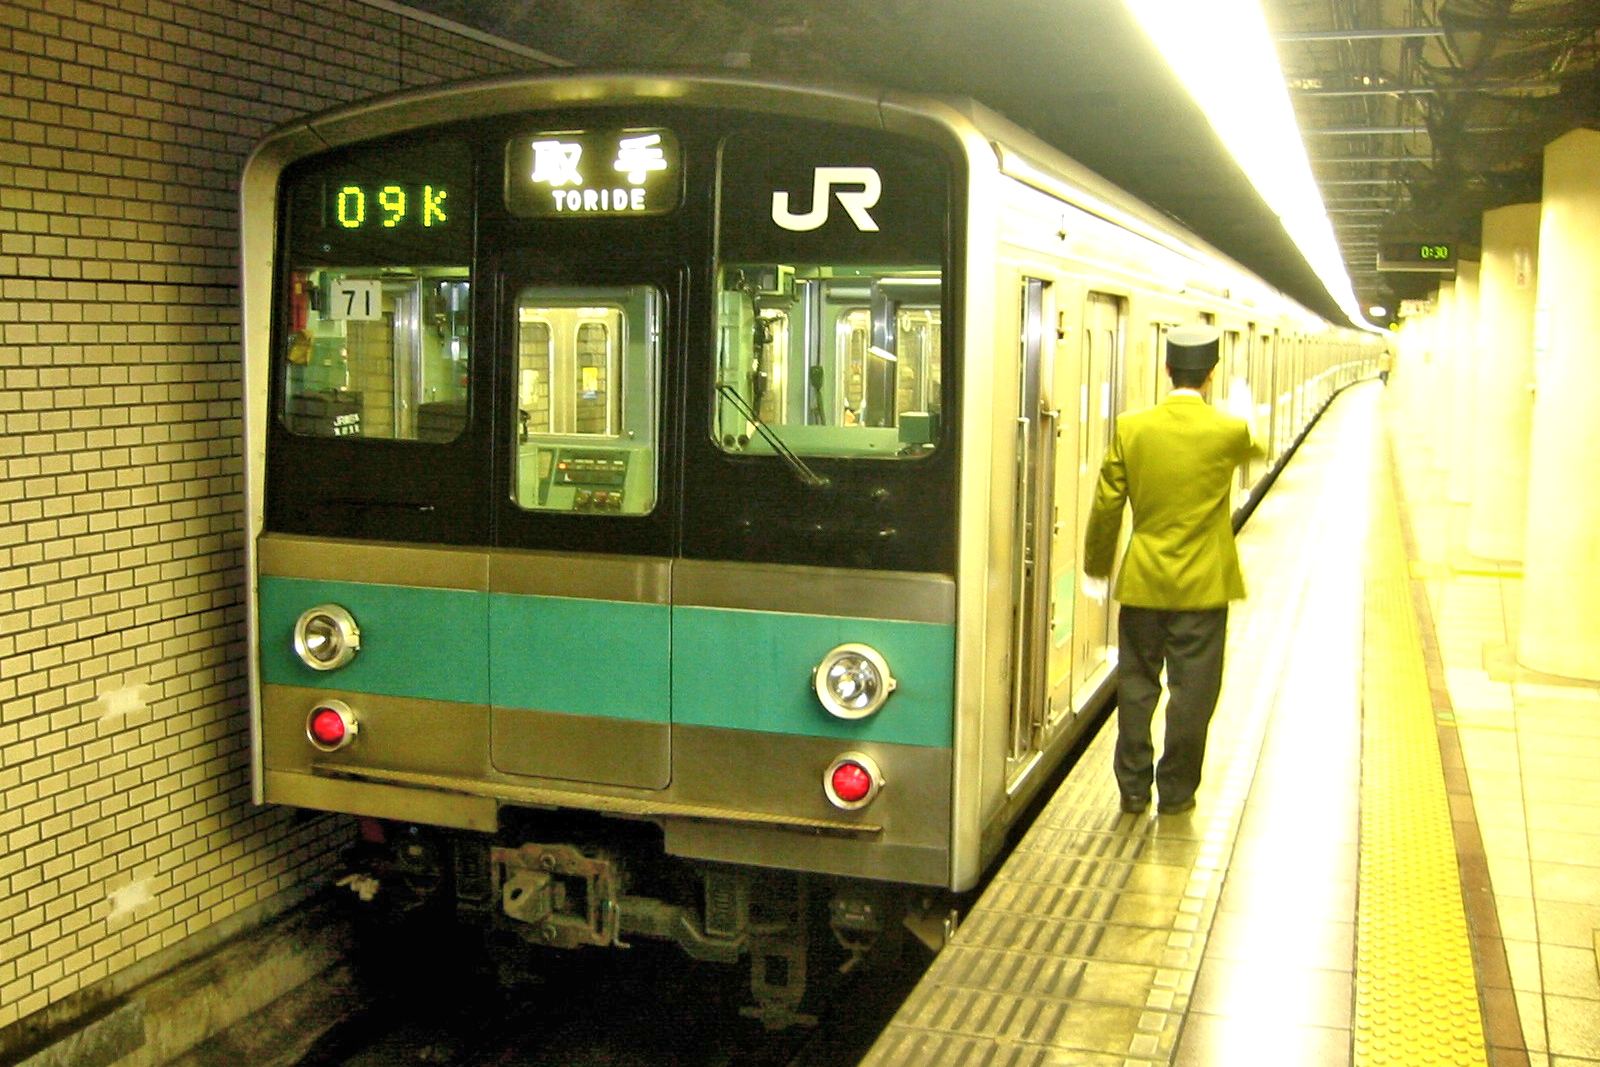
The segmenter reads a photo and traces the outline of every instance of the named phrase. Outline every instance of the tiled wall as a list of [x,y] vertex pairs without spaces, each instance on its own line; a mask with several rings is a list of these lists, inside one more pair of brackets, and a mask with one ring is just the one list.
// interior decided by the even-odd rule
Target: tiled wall
[[531,55],[410,17],[384,0],[3,0],[0,4],[0,617],[0,1029],[203,932],[245,909],[315,883],[342,844],[343,823],[250,804],[245,696],[236,194],[243,159],[262,132],[293,116],[404,86],[542,65]]

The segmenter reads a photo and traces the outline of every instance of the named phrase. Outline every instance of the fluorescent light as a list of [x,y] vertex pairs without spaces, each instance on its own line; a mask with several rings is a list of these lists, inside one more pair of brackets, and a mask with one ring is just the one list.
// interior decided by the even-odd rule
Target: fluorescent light
[[1279,220],[1333,300],[1358,326],[1365,323],[1310,167],[1277,56],[1258,0],[1124,0],[1125,5],[1192,95],[1225,146]]

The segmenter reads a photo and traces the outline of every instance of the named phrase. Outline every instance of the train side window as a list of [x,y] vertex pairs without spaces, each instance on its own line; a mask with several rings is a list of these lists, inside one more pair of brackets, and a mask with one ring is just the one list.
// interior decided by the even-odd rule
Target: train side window
[[348,437],[443,442],[457,439],[467,422],[470,352],[470,281],[467,267],[372,267],[350,266],[291,271],[283,423],[293,434],[317,437]]
[[593,288],[528,288],[519,292],[514,308],[517,351],[515,424],[509,429],[513,437],[512,498],[518,506],[528,510],[620,515],[645,515],[655,508],[657,489],[656,394],[659,369],[660,294],[650,286]]
[[888,268],[801,264],[724,266],[720,277],[717,374],[713,433],[719,448],[732,453],[772,454],[772,436],[797,455],[905,459],[926,455],[937,447],[940,434],[943,305],[940,271],[926,267]]

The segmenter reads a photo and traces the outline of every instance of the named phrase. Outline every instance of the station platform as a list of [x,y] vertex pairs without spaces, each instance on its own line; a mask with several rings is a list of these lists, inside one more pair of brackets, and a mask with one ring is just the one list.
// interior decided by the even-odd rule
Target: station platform
[[1121,814],[1111,767],[1115,720],[1108,722],[868,1054],[863,1065],[1255,1065],[1479,1064],[1571,1067],[1600,1061],[1600,687],[1527,673],[1513,659],[1520,572],[1464,554],[1464,508],[1446,501],[1430,442],[1392,410],[1393,392],[1372,381],[1348,389],[1331,403],[1239,537],[1250,598],[1232,606],[1224,680],[1196,810],[1177,816]]

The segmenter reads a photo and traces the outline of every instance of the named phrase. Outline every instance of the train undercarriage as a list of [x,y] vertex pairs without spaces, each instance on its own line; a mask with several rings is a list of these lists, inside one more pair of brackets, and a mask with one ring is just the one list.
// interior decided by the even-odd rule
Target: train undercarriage
[[[737,866],[688,862],[664,855],[655,826],[578,818],[510,818],[498,836],[362,818],[359,841],[346,856],[347,871],[337,881],[356,910],[363,939],[405,939],[418,923],[452,922],[478,931],[497,971],[509,978],[534,967],[557,967],[562,951],[629,948],[641,939],[673,944],[692,960],[748,966],[751,1003],[740,1010],[772,1031],[816,1022],[806,1007],[808,992],[822,975],[847,974],[869,960],[896,958],[911,943],[936,951],[953,925],[949,909],[931,896],[907,901],[904,887]],[[403,946],[389,943],[385,957]]]

